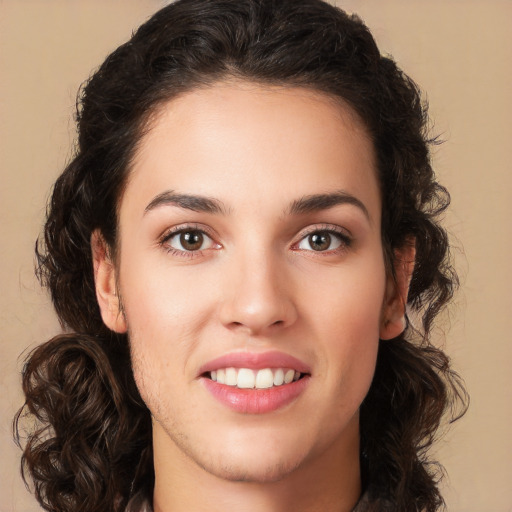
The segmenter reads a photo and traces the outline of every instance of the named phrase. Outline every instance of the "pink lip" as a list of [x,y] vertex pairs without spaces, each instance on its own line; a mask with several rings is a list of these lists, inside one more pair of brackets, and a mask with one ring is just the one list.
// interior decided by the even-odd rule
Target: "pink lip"
[[[297,398],[306,388],[310,380],[311,369],[308,365],[294,357],[281,352],[274,351],[262,353],[234,352],[215,359],[207,363],[200,368],[200,380],[208,391],[222,404],[236,412],[248,414],[259,414],[271,412],[286,406]],[[288,368],[293,369],[305,375],[300,379],[291,383],[266,389],[241,389],[216,382],[208,378],[203,374],[222,368],[230,367],[255,369],[270,368]]]
[[271,412],[281,408],[287,405],[297,398],[304,390],[307,386],[310,380],[310,376],[306,375],[300,379],[291,383],[266,389],[240,389],[236,387],[221,384],[206,377],[202,377],[201,380],[206,389],[222,404],[236,412],[248,414],[261,414]]
[[235,352],[222,356],[206,363],[199,370],[199,375],[216,370],[220,368],[227,368],[231,367],[240,368],[258,369],[269,368],[290,368],[302,373],[311,374],[311,368],[299,359],[284,353],[276,351],[270,351],[262,353]]

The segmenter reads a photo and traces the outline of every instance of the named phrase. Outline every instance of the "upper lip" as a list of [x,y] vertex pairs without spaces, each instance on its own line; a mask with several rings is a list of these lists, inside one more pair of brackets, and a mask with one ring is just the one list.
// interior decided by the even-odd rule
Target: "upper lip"
[[199,374],[201,375],[208,372],[215,371],[221,368],[227,368],[231,367],[238,368],[260,369],[269,368],[286,368],[293,369],[301,373],[311,373],[310,367],[305,363],[297,358],[285,353],[277,351],[262,352],[264,353],[240,352],[232,352],[211,360],[200,367]]

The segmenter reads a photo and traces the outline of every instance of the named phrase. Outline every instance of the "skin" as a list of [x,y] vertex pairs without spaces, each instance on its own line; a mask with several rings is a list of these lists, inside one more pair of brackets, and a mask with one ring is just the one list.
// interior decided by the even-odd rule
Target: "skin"
[[[381,203],[372,144],[360,119],[350,108],[323,94],[299,88],[268,87],[232,80],[187,93],[161,107],[140,145],[119,208],[120,236],[115,264],[97,232],[92,241],[98,299],[105,323],[114,331],[129,333],[135,380],[153,418],[155,481],[154,511],[223,510],[232,505],[243,511],[350,511],[360,496],[359,439],[359,407],[372,382],[379,339],[391,339],[404,329],[403,299],[406,295],[411,265],[396,265],[397,285],[386,275],[381,239]],[[281,409],[263,414],[241,414],[216,401],[198,379],[199,368],[210,360],[234,351],[260,353],[275,349],[298,358],[312,368],[308,384],[296,400]],[[221,205],[220,212],[195,211],[160,198],[168,192],[211,198]],[[301,212],[290,211],[293,203],[315,194],[337,194],[341,192],[352,201]],[[170,238],[170,229],[200,229],[208,235],[200,251],[183,251],[177,234]],[[329,247],[320,251],[312,249],[310,233],[334,229]]]

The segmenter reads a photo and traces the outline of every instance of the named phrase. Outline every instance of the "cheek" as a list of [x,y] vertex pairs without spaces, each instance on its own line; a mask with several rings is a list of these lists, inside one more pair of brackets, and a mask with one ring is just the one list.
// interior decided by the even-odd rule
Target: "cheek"
[[314,327],[316,341],[323,347],[325,358],[323,368],[330,385],[336,389],[336,393],[343,403],[349,401],[358,406],[366,394],[373,377],[378,349],[381,318],[385,289],[385,273],[382,259],[376,259],[364,265],[338,271],[338,275],[317,283],[316,293],[309,297],[308,323]]
[[194,367],[194,356],[205,337],[208,322],[214,317],[218,297],[215,297],[216,287],[211,285],[209,273],[190,267],[170,266],[164,256],[150,257],[140,257],[134,247],[130,253],[130,248],[125,248],[125,257],[121,264],[119,285],[127,324],[135,379],[142,397],[155,416],[167,416],[170,409],[174,410],[180,403],[187,385],[196,378],[197,362]]
[[127,257],[119,285],[132,353],[135,380],[145,401],[152,398],[143,395],[146,393],[159,394],[159,387],[164,380],[161,376],[173,376],[173,382],[183,382],[186,376],[187,362],[197,342],[197,331],[200,321],[199,317],[202,307],[193,287],[184,286],[168,277],[162,267],[157,265],[134,265]]
[[327,379],[338,392],[342,404],[350,403],[354,406],[358,407],[368,390],[374,374],[379,341],[379,313],[362,308],[354,308],[342,315],[338,315],[339,322],[324,331],[322,337],[326,344],[325,348],[328,359],[326,366]]
[[120,270],[120,287],[124,308],[129,329],[138,331],[144,339],[149,337],[146,333],[153,334],[148,341],[154,343],[168,344],[170,340],[179,340],[183,338],[189,338],[191,331],[196,330],[206,309],[211,308],[211,298],[208,291],[210,287],[203,277],[183,267],[172,268],[166,260],[165,255],[155,254],[145,258],[137,258],[135,250],[131,255],[126,257]]
[[347,343],[357,345],[364,344],[365,340],[378,338],[386,285],[384,265],[382,259],[377,256],[360,261],[355,259],[352,265],[341,266],[321,275],[317,274],[312,286],[303,289],[303,305],[308,311],[309,320],[317,326],[327,338],[343,340]]

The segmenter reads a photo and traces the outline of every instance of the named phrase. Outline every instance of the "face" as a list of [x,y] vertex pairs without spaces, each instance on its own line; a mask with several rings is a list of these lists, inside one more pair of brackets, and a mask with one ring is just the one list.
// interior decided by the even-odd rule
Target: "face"
[[[321,94],[298,88],[279,88],[236,82],[222,83],[186,94],[163,105],[140,145],[120,205],[118,258],[112,272],[97,273],[98,295],[105,322],[116,331],[128,330],[136,383],[153,416],[155,441],[161,450],[220,477],[236,480],[274,481],[328,454],[358,454],[358,409],[369,388],[374,371],[379,337],[389,337],[388,307],[391,302],[381,243],[381,203],[372,145],[360,120],[350,109]],[[113,280],[122,300],[122,314],[116,310]]]

